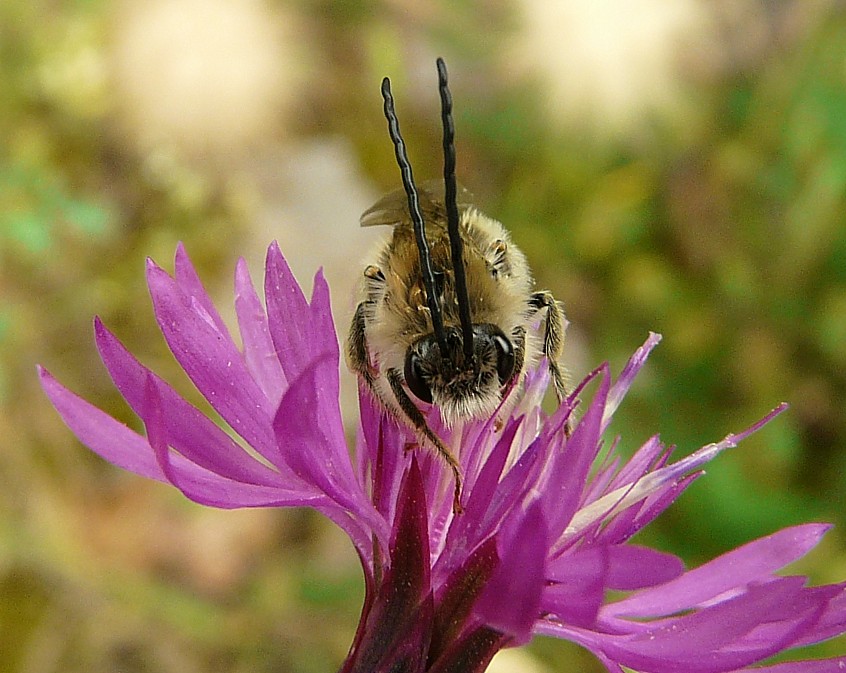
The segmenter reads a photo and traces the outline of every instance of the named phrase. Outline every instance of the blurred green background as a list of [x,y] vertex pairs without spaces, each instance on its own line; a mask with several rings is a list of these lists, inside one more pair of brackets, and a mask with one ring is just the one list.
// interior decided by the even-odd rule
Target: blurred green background
[[[167,488],[117,471],[77,444],[39,390],[34,365],[41,362],[69,386],[134,425],[99,362],[92,340],[91,318],[98,313],[143,361],[192,395],[157,333],[142,277],[146,255],[170,269],[175,242],[183,240],[214,297],[231,313],[231,277],[239,254],[259,277],[264,247],[276,237],[305,286],[321,264],[331,280],[337,322],[345,329],[361,257],[377,232],[357,228],[359,213],[399,181],[381,110],[379,81],[390,74],[416,174],[420,179],[440,174],[440,134],[434,58],[442,54],[450,67],[458,133],[459,176],[485,212],[504,222],[533,265],[539,283],[564,301],[570,321],[567,360],[574,380],[607,359],[617,371],[651,329],[665,336],[618,415],[615,428],[628,452],[657,430],[683,454],[746,426],[786,399],[791,410],[725,456],[641,539],[696,562],[785,525],[820,519],[839,525],[798,569],[820,583],[846,578],[846,413],[846,14],[837,0],[594,0],[353,1],[163,0],[144,2],[5,0],[0,12],[0,672],[336,671],[352,639],[363,592],[357,560],[342,534],[308,511],[206,511]],[[599,671],[589,656],[564,643],[540,639],[494,662],[499,672]],[[814,650],[816,657],[844,651],[842,640]],[[353,428],[356,415],[348,380],[346,409]]]

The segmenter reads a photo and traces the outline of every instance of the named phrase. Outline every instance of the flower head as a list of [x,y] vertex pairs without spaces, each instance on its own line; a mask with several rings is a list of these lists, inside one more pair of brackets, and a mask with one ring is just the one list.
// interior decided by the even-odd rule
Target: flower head
[[[114,383],[144,423],[147,436],[136,433],[63,387],[45,369],[40,371],[43,388],[67,424],[86,446],[120,467],[175,486],[193,501],[216,507],[309,506],[322,512],[349,534],[364,567],[366,594],[360,625],[342,672],[482,672],[498,649],[526,642],[537,633],[574,640],[593,652],[611,672],[622,673],[622,665],[643,672],[672,673],[767,670],[776,673],[832,671],[846,667],[846,659],[751,667],[782,651],[826,639],[846,631],[846,584],[806,588],[805,578],[778,576],[776,571],[811,550],[829,527],[821,524],[799,525],[749,543],[691,571],[675,556],[630,543],[630,538],[660,514],[702,473],[700,467],[783,411],[783,405],[748,429],[671,463],[671,450],[654,435],[628,461],[603,448],[603,437],[615,412],[659,337],[652,334],[615,380],[606,363],[590,374],[565,404],[550,416],[539,409],[548,381],[543,367],[529,374],[523,396],[502,424],[492,419],[447,429],[430,413],[429,424],[458,455],[464,479],[463,513],[454,513],[450,472],[434,454],[414,446],[414,435],[387,415],[366,391],[360,394],[361,426],[353,453],[346,446],[338,402],[339,351],[325,279],[317,273],[311,298],[307,300],[275,243],[268,249],[263,306],[242,259],[234,276],[240,349],[201,284],[182,246],[177,249],[174,277],[150,261],[147,272],[156,318],[175,358],[218,414],[242,438],[238,442],[131,355],[98,319],[95,323],[96,345]],[[594,381],[596,390],[568,438],[565,428],[586,383]]]

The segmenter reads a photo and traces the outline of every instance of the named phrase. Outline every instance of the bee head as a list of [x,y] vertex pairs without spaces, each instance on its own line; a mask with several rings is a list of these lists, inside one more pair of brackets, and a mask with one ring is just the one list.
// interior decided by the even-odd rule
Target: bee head
[[445,326],[437,281],[413,175],[396,114],[389,79],[385,78],[382,84],[384,110],[408,202],[408,207],[419,255],[421,276],[426,296],[426,303],[432,323],[432,332],[413,343],[406,353],[404,376],[409,389],[419,400],[439,406],[444,421],[450,424],[460,418],[482,417],[493,413],[502,399],[502,389],[511,380],[515,367],[515,346],[498,327],[492,324],[473,324],[463,258],[463,243],[460,232],[456,182],[455,133],[452,111],[452,98],[448,85],[447,71],[443,59],[437,58],[437,64],[443,134],[444,168],[444,201],[450,250],[451,271],[454,281],[459,321],[459,326]]
[[511,381],[515,368],[515,350],[513,344],[497,326],[492,324],[478,324],[473,326],[472,353],[469,359],[465,353],[465,339],[459,327],[445,328],[446,350],[434,333],[424,336],[411,345],[407,351],[404,367],[404,378],[411,393],[420,400],[438,406],[445,422],[450,426],[458,419],[490,416],[495,411],[502,398],[502,390]]

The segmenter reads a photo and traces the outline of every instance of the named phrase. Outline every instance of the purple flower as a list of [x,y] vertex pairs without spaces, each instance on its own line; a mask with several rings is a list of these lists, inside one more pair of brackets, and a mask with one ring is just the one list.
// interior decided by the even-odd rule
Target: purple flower
[[[339,351],[325,279],[317,273],[311,299],[307,301],[275,243],[268,249],[263,307],[242,259],[234,276],[240,350],[205,292],[182,246],[177,249],[174,278],[150,261],[146,272],[157,321],[176,359],[219,415],[243,440],[240,444],[136,359],[99,320],[95,321],[96,344],[114,383],[147,427],[145,438],[64,388],[45,369],[40,371],[43,388],[66,423],[85,445],[119,467],[174,485],[193,501],[217,507],[309,506],[319,510],[347,532],[361,558],[366,586],[363,614],[343,672],[482,672],[496,651],[542,634],[573,640],[593,652],[611,672],[622,673],[622,666],[653,673],[752,671],[819,673],[846,670],[846,658],[755,666],[775,654],[846,632],[846,584],[807,588],[803,577],[776,575],[776,571],[810,551],[829,527],[820,523],[794,527],[754,541],[690,571],[677,557],[628,542],[630,538],[668,507],[700,474],[703,465],[783,411],[784,404],[747,430],[670,463],[671,450],[654,435],[627,461],[602,439],[614,413],[659,337],[652,334],[615,380],[605,363],[588,376],[565,405],[549,417],[539,407],[548,382],[544,367],[530,373],[524,395],[507,418],[446,429],[432,413],[428,420],[449,447],[457,447],[464,478],[463,513],[454,514],[451,472],[427,449],[407,450],[416,441],[408,429],[398,425],[363,391],[360,396],[361,426],[352,459],[345,440],[338,401]],[[586,383],[594,381],[596,391],[567,439],[565,425]]]

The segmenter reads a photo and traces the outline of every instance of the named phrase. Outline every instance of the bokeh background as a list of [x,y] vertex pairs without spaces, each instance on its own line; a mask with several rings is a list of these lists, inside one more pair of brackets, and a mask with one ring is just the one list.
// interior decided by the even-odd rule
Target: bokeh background
[[[782,526],[810,520],[834,521],[839,526],[798,570],[823,583],[846,578],[846,225],[846,12],[836,0],[380,0],[151,0],[147,2],[4,0],[0,5],[0,672],[321,672],[337,670],[350,644],[363,592],[357,560],[342,534],[308,511],[212,511],[187,502],[173,490],[120,472],[83,449],[63,425],[38,388],[34,364],[44,364],[68,385],[135,426],[98,360],[92,339],[92,316],[98,314],[139,357],[196,400],[156,331],[142,275],[148,254],[169,269],[176,242],[183,241],[213,295],[231,312],[232,273],[240,254],[260,276],[264,249],[276,237],[306,287],[318,265],[327,268],[338,323],[345,329],[363,254],[379,231],[358,229],[358,214],[399,181],[380,106],[379,81],[390,74],[417,177],[440,174],[440,134],[434,58],[442,54],[450,67],[456,108],[460,178],[486,212],[506,223],[532,263],[539,283],[564,301],[569,318],[567,361],[575,380],[605,359],[617,371],[651,329],[665,336],[617,417],[622,450],[630,451],[657,430],[683,454],[753,422],[783,399],[792,409],[716,463],[642,539],[696,563]],[[540,639],[495,661],[495,670],[534,673],[600,670],[590,657],[563,642]],[[817,657],[845,650],[842,640],[815,650]],[[347,383],[350,429],[356,411]]]

